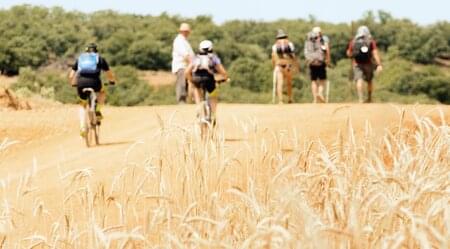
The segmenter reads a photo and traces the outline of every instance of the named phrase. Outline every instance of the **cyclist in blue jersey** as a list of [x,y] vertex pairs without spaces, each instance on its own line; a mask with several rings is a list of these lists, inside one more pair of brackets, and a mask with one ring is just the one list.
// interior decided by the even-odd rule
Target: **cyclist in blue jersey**
[[94,42],[87,45],[85,51],[78,58],[72,67],[69,77],[71,86],[77,87],[77,92],[80,99],[80,104],[81,104],[79,113],[80,117],[80,133],[83,137],[86,128],[84,120],[85,116],[85,110],[86,100],[89,94],[83,91],[84,88],[92,88],[97,93],[98,99],[96,114],[99,120],[103,119],[99,106],[104,104],[106,95],[103,89],[100,76],[102,71],[106,73],[107,79],[109,80],[109,84],[114,85],[115,83],[115,77],[110,68],[106,60],[98,54],[97,46]]

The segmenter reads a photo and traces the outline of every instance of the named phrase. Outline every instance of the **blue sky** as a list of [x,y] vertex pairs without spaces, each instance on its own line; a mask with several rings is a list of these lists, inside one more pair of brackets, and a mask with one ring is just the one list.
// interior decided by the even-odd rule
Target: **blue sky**
[[117,11],[129,13],[158,15],[163,12],[189,17],[201,14],[211,15],[218,24],[227,20],[234,19],[271,20],[282,18],[307,18],[311,14],[319,20],[334,22],[348,22],[361,17],[365,11],[382,9],[387,11],[399,18],[405,17],[424,25],[433,23],[440,20],[450,21],[450,0],[324,0],[320,1],[314,0],[286,0],[282,1],[254,0],[132,0],[121,1],[117,0],[31,0],[26,1],[16,0],[0,0],[0,8],[4,9],[19,4],[25,3],[46,6],[61,6],[68,10],[79,10],[85,12],[92,12],[97,10],[112,9]]

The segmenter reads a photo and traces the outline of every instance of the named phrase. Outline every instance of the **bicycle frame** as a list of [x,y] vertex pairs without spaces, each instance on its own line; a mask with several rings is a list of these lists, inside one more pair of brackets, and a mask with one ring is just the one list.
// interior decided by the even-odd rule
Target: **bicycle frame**
[[202,89],[203,93],[203,100],[201,101],[202,115],[200,122],[211,123],[211,106],[208,93],[207,93],[206,89]]
[[[87,100],[88,104],[86,107],[86,109],[88,112],[89,113],[95,113],[95,111],[97,103],[97,96],[95,92],[92,88],[87,88],[83,89],[83,92],[88,92],[89,94],[89,96]],[[96,119],[96,117],[94,114],[94,119]],[[92,121],[98,121],[96,120],[89,120]]]
[[[199,123],[201,135],[202,139],[204,139],[209,135],[214,136],[215,120],[212,120],[212,109],[210,100],[208,92],[206,88],[202,86],[201,90],[203,91],[201,95],[203,96],[203,99],[199,104],[200,113],[199,118]],[[220,84],[229,81],[229,79],[224,79],[226,80],[216,80],[216,84]]]
[[201,88],[202,93],[201,94],[202,98],[203,97],[201,101],[198,105],[198,123],[200,130],[200,135],[202,139],[206,139],[210,133],[211,135],[212,127],[213,127],[212,122],[211,115],[212,111],[209,96],[207,91],[205,88]]
[[95,142],[98,146],[99,142],[99,126],[96,114],[97,96],[93,88],[86,88],[82,91],[89,94],[87,101],[87,105],[85,107],[85,125],[86,129],[85,140],[87,146],[89,147],[91,146],[94,139],[95,139]]

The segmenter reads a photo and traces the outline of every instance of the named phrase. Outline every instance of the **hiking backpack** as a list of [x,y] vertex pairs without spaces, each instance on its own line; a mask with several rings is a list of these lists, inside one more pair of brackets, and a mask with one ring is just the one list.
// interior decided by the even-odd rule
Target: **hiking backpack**
[[294,52],[291,46],[289,41],[277,41],[275,45],[275,50],[279,57],[282,57],[287,54],[288,55],[293,54],[291,53],[295,53]]
[[79,56],[78,61],[78,72],[81,74],[92,74],[99,73],[98,62],[99,64],[99,55],[96,53],[90,52],[86,52],[88,53],[83,53]]
[[371,61],[372,57],[372,48],[371,44],[372,40],[371,39],[364,36],[360,36],[362,37],[355,38],[353,41],[352,52],[352,56],[358,64],[359,63],[367,63]]
[[325,59],[326,50],[325,43],[324,39],[321,37],[319,39],[315,38],[312,38],[309,34],[305,45],[305,57],[308,63],[314,65],[319,65],[324,63]]
[[197,56],[196,54],[196,59],[194,61],[194,72],[202,71],[206,71],[210,73],[212,73],[214,69],[214,65],[211,54],[198,54]]

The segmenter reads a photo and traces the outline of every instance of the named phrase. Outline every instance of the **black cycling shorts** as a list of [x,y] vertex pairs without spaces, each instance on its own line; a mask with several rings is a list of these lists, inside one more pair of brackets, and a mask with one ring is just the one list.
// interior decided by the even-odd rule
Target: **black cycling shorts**
[[87,88],[91,88],[97,93],[101,91],[102,89],[102,84],[94,83],[96,84],[85,84],[77,85],[77,91],[79,98],[83,99],[81,100],[85,100],[88,98],[89,94],[89,92],[83,92],[83,89]]
[[194,74],[193,72],[192,82],[196,88],[206,89],[207,92],[210,93],[214,91],[216,87],[216,83],[214,77],[214,75],[209,74],[211,73],[196,72]]
[[325,64],[317,66],[312,65],[311,64],[309,68],[310,70],[310,77],[312,81],[321,80],[326,80],[327,78],[326,66]]

